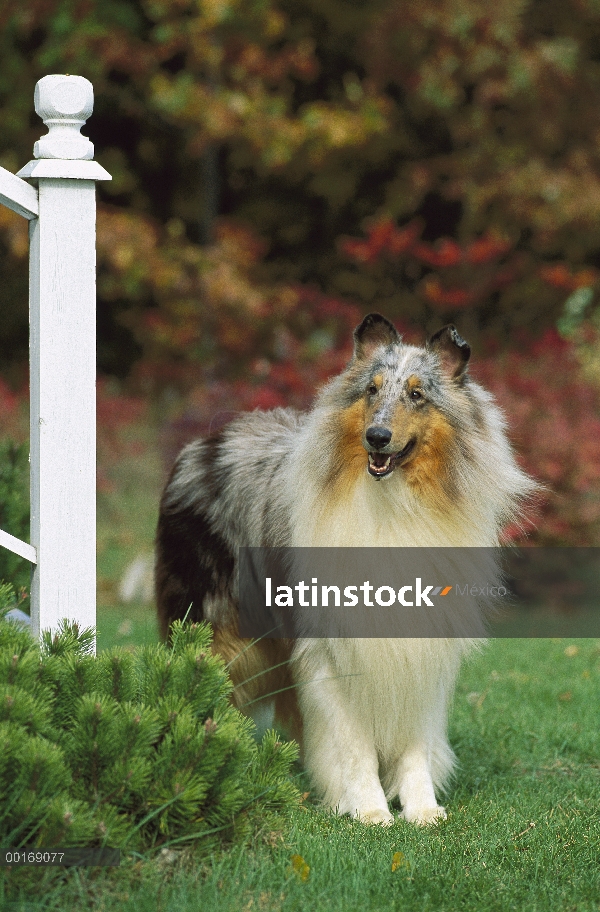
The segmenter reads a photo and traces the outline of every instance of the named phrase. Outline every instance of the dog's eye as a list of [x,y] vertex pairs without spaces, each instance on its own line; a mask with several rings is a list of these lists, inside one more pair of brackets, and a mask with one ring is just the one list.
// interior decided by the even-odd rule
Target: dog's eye
[[377,386],[373,383],[368,386],[367,391],[369,395],[375,395],[378,391]]
[[423,399],[423,395],[418,389],[414,389],[410,391],[410,396],[411,400],[415,401],[415,402]]

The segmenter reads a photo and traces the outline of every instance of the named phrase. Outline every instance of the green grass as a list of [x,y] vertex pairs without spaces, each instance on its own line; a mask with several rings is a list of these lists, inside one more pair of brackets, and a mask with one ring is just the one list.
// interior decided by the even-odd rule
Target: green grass
[[97,566],[98,580],[97,603],[97,649],[101,650],[116,645],[125,646],[158,641],[158,631],[153,606],[140,600],[125,604],[119,600],[119,584],[129,564],[140,556],[152,560],[160,496],[165,474],[159,451],[156,432],[152,425],[139,425],[128,430],[129,444],[138,444],[143,453],[137,458],[128,454],[104,468],[110,487],[97,493]]
[[114,646],[132,646],[138,644],[149,644],[158,642],[158,628],[154,611],[152,607],[140,602],[136,602],[125,606],[111,604],[98,607],[97,644],[98,651]]
[[[451,739],[459,758],[460,768],[445,800],[449,819],[425,830],[400,821],[390,829],[370,828],[351,820],[326,814],[310,803],[281,822],[280,830],[263,832],[216,855],[204,855],[200,847],[172,858],[128,859],[118,871],[82,870],[69,874],[61,888],[48,886],[43,903],[25,909],[88,908],[105,912],[197,912],[201,910],[309,910],[333,912],[407,910],[520,910],[600,910],[600,717],[600,642],[591,640],[496,640],[463,668],[451,719]],[[22,898],[35,904],[33,894]]]

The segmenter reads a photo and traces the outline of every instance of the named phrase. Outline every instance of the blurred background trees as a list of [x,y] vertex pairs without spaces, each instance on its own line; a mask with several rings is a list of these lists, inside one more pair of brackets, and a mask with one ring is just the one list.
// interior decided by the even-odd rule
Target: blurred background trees
[[[169,406],[168,451],[195,433],[221,424],[235,409],[308,404],[317,384],[345,364],[353,325],[369,310],[382,310],[413,340],[452,320],[475,346],[474,372],[493,388],[507,410],[517,446],[529,470],[550,486],[537,535],[540,542],[597,543],[600,531],[600,443],[597,294],[600,265],[600,7],[595,0],[324,0],[37,0],[4,0],[0,13],[0,164],[16,172],[28,159],[42,126],[31,105],[35,81],[48,72],[75,72],[93,81],[97,103],[87,131],[114,181],[99,186],[98,237],[99,372],[119,378],[127,392]],[[5,381],[16,391],[26,378],[27,328],[26,224],[0,208],[0,353]],[[123,410],[104,408],[107,423]]]

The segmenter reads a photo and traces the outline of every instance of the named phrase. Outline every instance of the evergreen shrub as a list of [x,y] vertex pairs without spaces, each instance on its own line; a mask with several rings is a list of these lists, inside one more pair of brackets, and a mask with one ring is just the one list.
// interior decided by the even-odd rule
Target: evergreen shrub
[[210,652],[211,632],[209,625],[174,623],[169,645],[111,649],[94,656],[91,651],[92,634],[66,622],[55,636],[46,635],[40,645],[28,631],[4,616],[13,597],[11,586],[0,585],[0,839],[3,847],[105,845],[140,851],[168,843],[185,844],[210,834],[227,835],[274,811],[284,810],[299,802],[299,794],[288,775],[298,750],[294,743],[280,743],[274,731],[267,732],[260,743],[254,742],[253,724],[228,702],[232,687],[224,662]]
[[[0,529],[22,540],[29,541],[30,508],[29,503],[29,452],[27,444],[18,444],[8,439],[0,441]],[[30,565],[20,557],[4,548],[0,548],[0,580],[10,580],[18,594],[20,602],[24,601],[25,593],[30,588]]]

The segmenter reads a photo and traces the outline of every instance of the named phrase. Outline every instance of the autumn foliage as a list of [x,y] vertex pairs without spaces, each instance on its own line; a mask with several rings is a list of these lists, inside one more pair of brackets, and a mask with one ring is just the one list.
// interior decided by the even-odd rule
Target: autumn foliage
[[[536,541],[596,544],[599,530],[600,446],[596,345],[600,247],[600,8],[591,0],[498,0],[360,0],[354,3],[252,0],[5,0],[0,11],[0,164],[15,171],[28,160],[42,124],[30,115],[35,81],[48,72],[76,72],[93,80],[97,103],[87,131],[114,180],[99,187],[98,231],[99,369],[126,382],[129,397],[178,402],[177,416],[164,431],[168,454],[193,433],[215,428],[240,408],[307,405],[317,385],[346,363],[352,328],[368,310],[379,310],[394,320],[408,338],[421,340],[445,322],[455,321],[474,348],[474,370],[501,400],[525,466],[548,487]],[[0,387],[0,413],[11,408],[10,390],[23,383],[27,343],[26,223],[0,207],[0,345],[8,388]],[[121,413],[140,417],[115,403],[100,413],[108,427]]]

